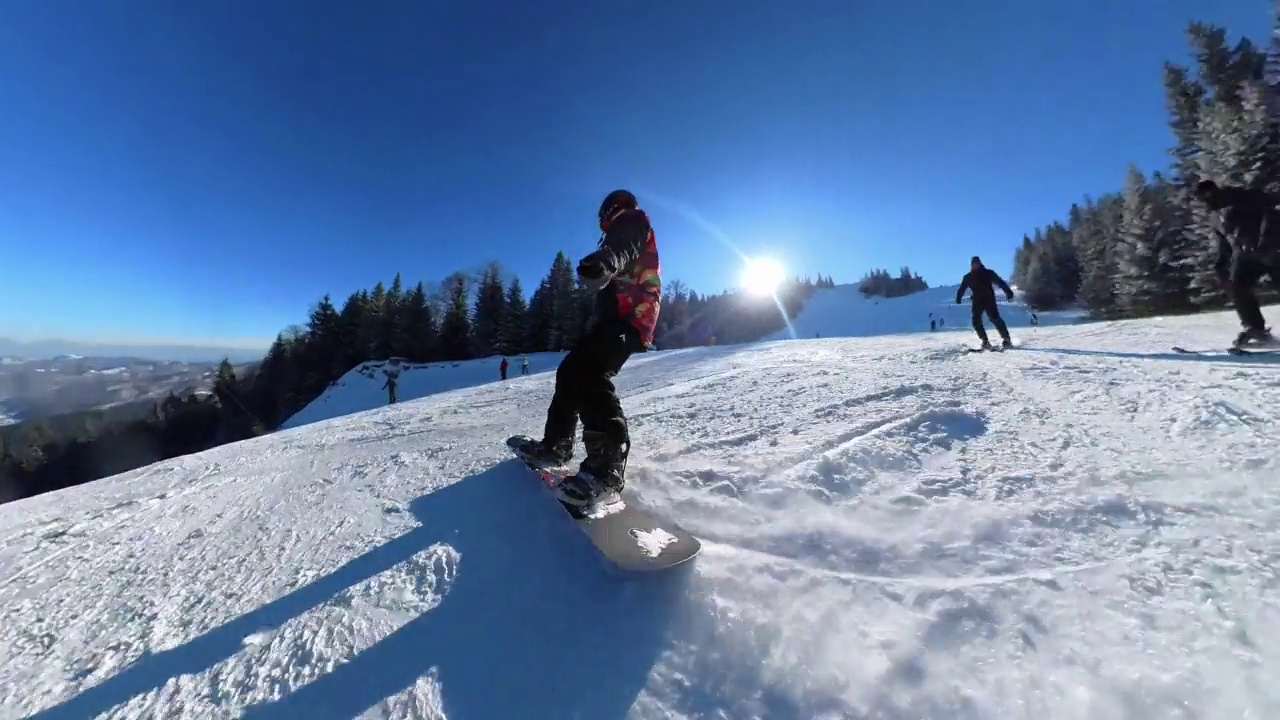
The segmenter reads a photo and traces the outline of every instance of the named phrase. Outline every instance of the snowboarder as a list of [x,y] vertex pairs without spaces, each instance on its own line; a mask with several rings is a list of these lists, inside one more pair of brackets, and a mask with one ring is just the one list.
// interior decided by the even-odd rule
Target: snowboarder
[[1008,329],[999,312],[993,286],[998,286],[1005,294],[1007,300],[1013,300],[1014,294],[1006,282],[997,274],[984,266],[978,256],[973,256],[971,260],[970,271],[964,276],[956,294],[955,302],[960,305],[966,289],[971,291],[972,325],[982,343],[983,350],[991,347],[983,322],[982,313],[986,313],[995,326],[1003,341],[1003,347],[1007,348],[1012,346]]
[[1270,274],[1275,282],[1280,271],[1280,211],[1273,200],[1261,190],[1237,186],[1221,187],[1210,179],[1197,183],[1195,195],[1212,210],[1220,213],[1221,227],[1218,233],[1218,257],[1214,268],[1222,282],[1228,286],[1236,311],[1244,330],[1239,333],[1233,344],[1238,347],[1247,343],[1276,343],[1275,339],[1266,326],[1254,288],[1262,276]]
[[386,381],[381,389],[386,389],[388,392],[388,404],[396,404],[397,401],[396,390],[397,379],[398,375],[388,373],[386,376]]
[[548,466],[563,465],[572,460],[577,423],[580,418],[586,455],[576,473],[557,485],[557,495],[566,505],[589,506],[608,493],[620,493],[625,484],[625,467],[631,444],[628,425],[612,380],[632,354],[641,352],[653,342],[661,295],[660,265],[655,236],[648,217],[629,190],[616,190],[608,194],[599,207],[598,220],[602,233],[597,249],[578,262],[577,276],[586,287],[598,291],[591,323],[576,346],[565,355],[556,372],[555,390],[547,413],[542,440],[527,442],[516,449],[534,462]]

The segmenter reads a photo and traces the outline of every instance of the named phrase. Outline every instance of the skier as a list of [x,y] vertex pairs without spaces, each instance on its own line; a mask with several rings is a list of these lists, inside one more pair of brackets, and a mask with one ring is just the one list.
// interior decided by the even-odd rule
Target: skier
[[972,256],[970,270],[963,278],[956,295],[955,302],[960,305],[966,289],[972,291],[971,304],[973,327],[981,341],[983,350],[991,347],[982,319],[983,311],[991,319],[1002,339],[1005,349],[1012,346],[1008,329],[999,312],[995,297],[993,284],[1003,290],[1008,300],[1013,300],[1014,294],[1006,282],[997,274],[984,266],[978,256]]
[[522,376],[529,374],[529,360],[527,356],[522,355],[521,360],[521,372]]
[[507,358],[504,357],[501,362],[499,367],[501,380],[507,380],[507,373],[509,365]]
[[579,261],[576,272],[581,283],[597,292],[592,322],[577,345],[565,355],[556,372],[555,390],[548,410],[542,438],[515,449],[535,463],[550,466],[566,465],[573,457],[576,426],[581,418],[586,455],[576,474],[559,483],[557,493],[563,503],[580,506],[593,504],[607,494],[620,493],[625,484],[625,467],[630,448],[629,428],[612,380],[632,354],[641,352],[653,342],[660,305],[661,283],[659,258],[655,236],[647,214],[638,208],[636,197],[625,189],[609,192],[597,211],[602,234],[596,250]]
[[1235,308],[1244,330],[1238,334],[1233,344],[1238,347],[1248,343],[1276,343],[1275,339],[1266,326],[1254,288],[1261,276],[1271,274],[1273,282],[1279,280],[1276,276],[1280,271],[1280,213],[1274,201],[1261,190],[1243,187],[1221,187],[1211,180],[1203,180],[1197,184],[1194,194],[1212,210],[1221,213],[1221,229],[1218,233],[1218,257],[1214,268],[1224,284],[1228,284]]

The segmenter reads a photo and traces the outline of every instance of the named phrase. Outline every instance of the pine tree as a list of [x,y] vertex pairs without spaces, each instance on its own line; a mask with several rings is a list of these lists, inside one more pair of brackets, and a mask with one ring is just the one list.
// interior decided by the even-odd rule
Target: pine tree
[[504,320],[506,297],[500,269],[496,263],[492,263],[483,270],[478,285],[474,307],[472,334],[475,357],[485,357],[498,353],[501,345],[500,336]]
[[401,277],[397,272],[391,286],[383,295],[377,311],[378,317],[376,334],[371,352],[371,359],[385,360],[393,356],[395,346],[403,324],[403,287]]
[[333,305],[329,294],[325,294],[310,312],[304,340],[307,346],[307,361],[304,369],[306,386],[321,389],[327,386],[335,374],[344,371],[342,352],[342,334],[339,314]]
[[531,352],[545,352],[553,349],[552,340],[552,330],[554,323],[554,302],[548,278],[543,278],[532,295],[528,304],[527,319],[525,327],[526,333],[525,347]]
[[547,282],[551,304],[550,311],[551,320],[548,340],[549,350],[557,351],[570,349],[577,337],[579,325],[579,302],[575,270],[567,256],[562,252],[558,252],[548,273]]
[[471,321],[469,317],[468,301],[469,291],[467,277],[461,273],[456,273],[447,281],[444,314],[441,322],[440,335],[441,358],[448,360],[463,360],[471,357]]
[[1115,278],[1117,274],[1112,244],[1103,228],[1108,222],[1105,216],[1108,206],[1116,204],[1110,197],[1104,197],[1100,204],[1094,204],[1092,200],[1086,198],[1085,207],[1074,206],[1070,226],[1072,240],[1081,268],[1081,279],[1078,297],[1084,308],[1096,314],[1104,314],[1115,306]]
[[499,337],[499,351],[506,355],[528,352],[526,331],[527,317],[528,310],[519,278],[515,276],[507,289],[503,306],[503,315]]
[[1158,266],[1158,243],[1156,221],[1153,199],[1144,174],[1136,166],[1130,165],[1124,192],[1123,216],[1121,228],[1122,241],[1118,249],[1118,298],[1124,307],[1131,311],[1147,312],[1153,309],[1156,292],[1154,277]]
[[369,301],[367,292],[362,290],[350,294],[344,303],[338,318],[339,354],[338,361],[343,373],[369,358],[362,341]]
[[428,362],[439,358],[439,334],[434,313],[426,293],[424,285],[420,280],[406,297],[403,306],[403,325],[397,354],[412,362]]

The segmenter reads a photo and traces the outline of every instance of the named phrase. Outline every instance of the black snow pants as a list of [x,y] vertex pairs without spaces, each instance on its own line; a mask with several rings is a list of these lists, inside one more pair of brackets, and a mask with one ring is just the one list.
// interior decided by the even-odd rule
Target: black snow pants
[[550,443],[574,439],[579,418],[585,432],[599,432],[615,444],[629,443],[628,425],[612,380],[632,354],[642,349],[639,334],[633,326],[619,319],[609,318],[597,322],[562,360],[557,370],[554,393],[547,414],[543,439]]
[[1002,339],[1007,341],[1010,337],[1007,327],[999,312],[998,306],[994,299],[988,300],[981,300],[976,298],[971,302],[972,318],[972,325],[982,343],[987,344],[989,340],[983,323],[982,314],[985,312],[992,322]]
[[1245,328],[1260,331],[1265,329],[1265,322],[1255,290],[1256,283],[1265,275],[1272,274],[1273,281],[1280,280],[1273,275],[1279,268],[1280,263],[1271,258],[1265,259],[1252,254],[1236,252],[1232,255],[1229,278],[1229,286],[1232,300],[1241,323]]

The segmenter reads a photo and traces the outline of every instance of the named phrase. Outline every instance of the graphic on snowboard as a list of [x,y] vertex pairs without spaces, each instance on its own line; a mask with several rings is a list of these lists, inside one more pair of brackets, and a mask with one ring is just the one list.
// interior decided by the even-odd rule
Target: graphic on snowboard
[[538,464],[520,452],[518,446],[531,440],[526,436],[516,435],[507,439],[506,445],[525,465],[539,476],[554,499],[587,535],[595,547],[609,560],[623,570],[646,571],[667,569],[693,559],[701,550],[701,541],[674,522],[628,501],[624,496],[583,508],[564,503],[554,496],[555,485],[575,472],[567,466],[545,466]]

